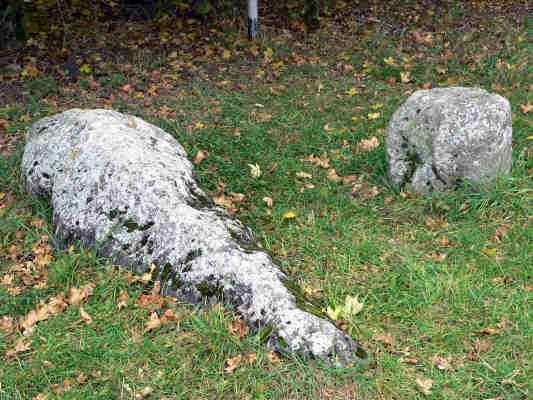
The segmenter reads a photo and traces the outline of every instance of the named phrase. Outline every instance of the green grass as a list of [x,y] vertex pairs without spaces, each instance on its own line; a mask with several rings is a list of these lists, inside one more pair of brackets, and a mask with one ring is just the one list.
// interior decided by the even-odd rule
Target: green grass
[[[364,35],[353,50],[350,46],[322,57],[323,64],[288,65],[277,75],[259,60],[249,70],[264,69],[268,75],[253,86],[239,76],[241,64],[208,80],[194,78],[179,85],[178,95],[160,95],[148,109],[117,97],[115,108],[142,116],[176,136],[192,159],[198,150],[208,150],[209,156],[196,168],[201,186],[214,196],[223,182],[226,191],[246,194],[236,216],[254,229],[261,243],[303,288],[312,288],[323,305],[342,304],[346,295],[358,295],[365,305],[362,312],[346,323],[346,330],[372,354],[373,362],[366,370],[333,367],[292,356],[283,356],[280,363],[271,363],[260,333],[251,333],[241,340],[228,331],[236,316],[232,310],[216,306],[197,308],[184,304],[168,304],[180,318],[153,332],[143,332],[151,312],[135,303],[138,296],[151,290],[85,249],[56,249],[44,288],[27,287],[18,296],[10,293],[7,285],[0,285],[0,316],[20,317],[51,297],[92,281],[97,287],[83,307],[94,319],[90,326],[81,321],[77,305],[36,325],[29,350],[5,359],[0,372],[0,399],[28,399],[43,393],[50,399],[134,399],[147,385],[153,389],[150,399],[418,399],[526,399],[531,388],[533,343],[531,333],[532,245],[531,119],[519,106],[531,102],[526,64],[530,49],[522,38],[526,28],[520,25],[508,32],[486,31],[479,37],[461,42],[462,34],[451,32],[431,49],[413,48],[408,36],[386,36],[376,31]],[[428,82],[445,86],[451,77],[456,84],[481,87],[504,94],[513,105],[513,173],[485,189],[465,188],[452,192],[423,197],[397,192],[387,183],[383,133],[393,112],[417,86]],[[34,258],[32,247],[44,233],[53,238],[52,213],[48,202],[25,195],[19,171],[23,142],[12,155],[0,156],[0,191],[6,194],[0,216],[0,272]],[[35,120],[64,108],[93,105],[97,98],[82,84],[83,96],[55,107],[46,101],[47,91],[70,93],[50,76],[25,85],[29,102],[6,104],[0,109],[0,118],[9,121],[6,137],[18,135]],[[329,181],[326,170],[300,160],[311,154],[327,156],[339,175],[358,175],[359,181],[380,191],[376,197],[351,196],[351,186]],[[105,89],[115,88],[135,78],[115,71],[101,78]],[[256,362],[243,363],[232,373],[223,372],[227,359],[256,352]],[[12,349],[21,335],[0,333],[0,354]],[[356,151],[358,141],[377,136],[381,146],[370,152]],[[434,380],[430,395],[424,396],[416,387],[417,376]],[[290,44],[266,40],[262,44],[290,57]],[[456,51],[447,61],[437,57],[446,40]],[[116,310],[120,291],[128,292],[130,300],[124,309]],[[449,359],[452,368],[440,370],[433,361],[436,356]],[[248,86],[243,91],[215,83],[225,79]],[[401,57],[422,52],[423,57],[405,67]],[[252,179],[248,165],[257,163],[264,174]],[[400,71],[411,70],[412,83],[400,83]],[[161,117],[154,111],[165,105],[176,117]],[[499,241],[492,238],[503,223],[509,228]],[[338,70],[339,62],[354,65],[351,73]],[[300,170],[313,175],[307,182],[295,176]],[[9,258],[11,245],[21,252],[16,261]],[[386,67],[382,61],[393,56],[398,66]],[[296,220],[283,220],[286,211],[298,213]],[[316,55],[321,48],[311,43],[306,51]],[[392,336],[392,346],[379,339],[384,333]],[[261,200],[267,195],[275,201],[271,209]],[[472,351],[477,342],[487,346],[478,354]],[[360,93],[352,97],[345,93],[355,85]],[[497,69],[499,59],[514,67]],[[495,328],[495,335],[482,334],[487,327]],[[380,117],[371,121],[367,115],[379,111]],[[71,390],[59,392],[69,379]],[[372,65],[363,76],[363,62]],[[437,73],[436,66],[447,68],[444,74]],[[398,82],[392,85],[386,82],[393,76]],[[193,128],[200,121],[206,128]]]

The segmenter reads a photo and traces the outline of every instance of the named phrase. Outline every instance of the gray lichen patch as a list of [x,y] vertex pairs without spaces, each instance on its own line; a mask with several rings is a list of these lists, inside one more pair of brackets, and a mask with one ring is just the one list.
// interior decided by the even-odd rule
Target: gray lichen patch
[[393,184],[399,187],[410,186],[412,190],[422,193],[433,191],[440,191],[456,187],[465,180],[474,183],[487,183],[499,175],[508,173],[511,167],[512,139],[511,112],[509,102],[504,98],[481,89],[453,87],[417,91],[395,112],[388,127],[386,144],[389,167],[389,176]]
[[322,317],[320,306],[304,298],[299,291],[287,283],[287,277],[255,241],[250,229],[215,205],[196,183],[192,165],[178,142],[162,130],[138,118],[106,110],[84,110],[74,109],[36,122],[30,130],[22,162],[22,170],[29,193],[50,198],[54,212],[55,235],[67,241],[80,240],[84,245],[93,247],[100,255],[112,258],[118,264],[140,273],[152,271],[153,277],[161,282],[162,292],[194,303],[220,301],[234,307],[251,326],[261,330],[270,327],[267,342],[278,349],[347,364],[368,361],[359,344]]

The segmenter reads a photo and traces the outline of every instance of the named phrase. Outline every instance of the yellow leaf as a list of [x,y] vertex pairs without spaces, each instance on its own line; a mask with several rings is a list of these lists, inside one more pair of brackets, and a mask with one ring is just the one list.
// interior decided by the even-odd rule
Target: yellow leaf
[[482,253],[490,257],[492,257],[496,255],[497,253],[497,249],[495,248],[485,248],[481,250]]
[[79,71],[83,74],[88,75],[92,73],[92,67],[88,64],[83,64],[79,69]]
[[222,54],[222,58],[226,60],[230,58],[231,58],[231,51],[227,49],[224,49],[223,53]]
[[362,311],[364,304],[360,302],[359,303],[358,296],[352,297],[354,296],[346,296],[345,300],[345,304],[343,308],[343,313],[345,318],[351,317],[356,315]]
[[409,83],[411,80],[410,72],[409,71],[405,71],[400,73],[401,81],[403,83]]
[[360,92],[354,87],[353,87],[347,91],[346,94],[351,97],[352,97],[358,94]]
[[395,65],[395,61],[393,57],[388,57],[383,60],[386,65],[393,66]]
[[379,118],[381,114],[378,112],[374,112],[372,113],[368,113],[367,117],[368,117],[369,120],[374,120]]
[[288,211],[284,213],[282,217],[282,220],[292,220],[297,218],[297,214],[293,211]]

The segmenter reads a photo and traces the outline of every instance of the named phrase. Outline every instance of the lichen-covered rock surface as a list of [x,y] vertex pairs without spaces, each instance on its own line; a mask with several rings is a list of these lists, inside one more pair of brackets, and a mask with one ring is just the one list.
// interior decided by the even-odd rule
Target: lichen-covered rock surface
[[96,249],[100,255],[112,258],[115,263],[142,273],[154,266],[164,294],[194,303],[218,300],[233,305],[252,327],[269,333],[268,343],[280,350],[330,360],[343,365],[366,361],[366,354],[359,344],[337,328],[329,321],[299,308],[288,280],[265,252],[258,250],[250,231],[220,208],[197,186],[192,166],[180,144],[166,132],[138,118],[106,110],[86,110],[74,109],[36,122],[30,130],[22,161],[22,169],[29,193],[51,198],[56,238],[65,243],[79,242]]
[[465,180],[474,183],[488,183],[499,175],[510,172],[512,157],[512,132],[510,103],[504,98],[481,89],[457,87],[416,91],[394,114],[387,130],[386,148],[389,165],[389,177],[397,187],[408,185],[416,192],[425,193],[432,191],[441,191],[455,187]]

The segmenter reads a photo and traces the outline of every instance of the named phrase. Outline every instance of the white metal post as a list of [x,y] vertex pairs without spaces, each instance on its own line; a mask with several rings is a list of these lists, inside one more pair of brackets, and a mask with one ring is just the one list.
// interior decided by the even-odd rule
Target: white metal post
[[250,40],[254,40],[257,36],[259,30],[258,13],[258,0],[247,0],[248,10],[248,36]]

